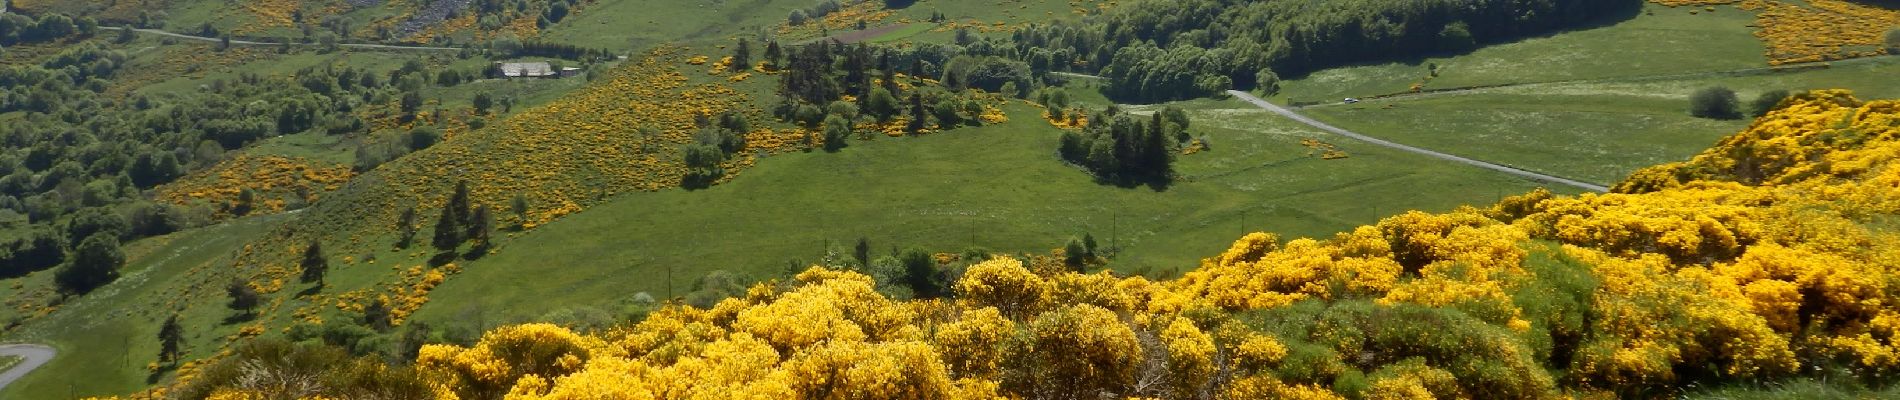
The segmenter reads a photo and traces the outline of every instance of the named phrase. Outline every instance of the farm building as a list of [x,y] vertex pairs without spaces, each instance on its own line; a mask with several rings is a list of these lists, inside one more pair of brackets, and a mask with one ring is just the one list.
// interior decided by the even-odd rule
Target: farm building
[[557,74],[548,62],[525,62],[523,63],[497,63],[496,72],[498,76],[508,78],[535,77],[555,77]]

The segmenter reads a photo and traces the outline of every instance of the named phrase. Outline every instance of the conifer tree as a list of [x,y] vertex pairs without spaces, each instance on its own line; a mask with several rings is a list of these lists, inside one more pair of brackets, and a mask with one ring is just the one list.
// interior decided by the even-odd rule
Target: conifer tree
[[313,240],[305,252],[304,256],[300,265],[302,269],[300,280],[304,283],[316,282],[319,286],[323,286],[328,267],[327,259],[320,246],[320,242]]

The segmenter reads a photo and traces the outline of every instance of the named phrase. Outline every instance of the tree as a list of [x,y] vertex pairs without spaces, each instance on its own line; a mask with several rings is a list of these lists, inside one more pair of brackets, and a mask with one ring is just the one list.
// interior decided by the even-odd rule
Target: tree
[[1690,101],[1690,114],[1696,117],[1714,119],[1730,119],[1741,118],[1738,109],[1738,100],[1735,92],[1725,87],[1715,86],[1699,90],[1692,95]]
[[400,109],[405,119],[413,119],[423,104],[423,100],[420,94],[415,91],[405,91],[400,100]]
[[1765,115],[1776,108],[1782,100],[1787,98],[1791,94],[1786,90],[1771,90],[1758,95],[1756,99],[1751,104],[1751,111],[1750,115],[1754,117],[1760,117]]
[[458,218],[453,207],[445,206],[435,226],[432,244],[437,250],[446,253],[453,253],[463,241],[461,225],[457,222]]
[[1900,27],[1898,27],[1888,31],[1885,36],[1885,43],[1889,54],[1900,54]]
[[401,249],[406,249],[413,243],[414,237],[418,229],[416,225],[416,209],[412,206],[404,209],[400,215],[397,224],[397,229],[399,236],[397,247]]
[[183,338],[182,328],[178,322],[178,314],[172,314],[161,326],[157,336],[161,346],[158,357],[160,362],[175,365],[180,357]]
[[379,331],[387,330],[391,325],[390,310],[387,304],[380,298],[376,298],[364,307],[363,316],[360,322],[363,325]]
[[920,93],[912,93],[910,99],[910,115],[911,119],[907,125],[906,130],[909,134],[914,135],[920,134],[922,129],[927,126],[927,121],[929,114]]
[[825,151],[834,152],[847,146],[850,134],[852,131],[851,123],[845,119],[837,115],[833,115],[826,118],[824,125],[824,142],[823,146]]
[[459,180],[450,197],[445,204],[445,208],[450,212],[452,212],[458,227],[464,227],[472,224],[472,211],[467,180]]
[[893,92],[882,87],[872,88],[866,100],[865,107],[865,112],[874,117],[880,122],[887,122],[896,115],[900,110],[900,106]]
[[735,47],[732,62],[727,68],[731,71],[742,71],[749,70],[752,66],[751,61],[750,46],[747,39],[740,37]]
[[244,312],[246,315],[250,315],[261,300],[260,295],[246,282],[240,279],[233,279],[227,286],[227,295],[230,299],[227,307],[233,310]]
[[904,251],[899,258],[901,264],[903,268],[903,281],[905,285],[911,288],[915,298],[922,299],[930,299],[939,297],[943,294],[942,285],[936,269],[936,262],[930,253],[915,247]]
[[62,293],[77,294],[85,294],[118,278],[117,270],[125,263],[125,256],[121,249],[118,239],[112,234],[102,233],[87,237],[75,250],[70,262],[55,273],[55,281]]
[[319,287],[324,285],[324,279],[329,267],[326,256],[321,248],[320,242],[313,240],[307,248],[300,264],[302,272],[299,280],[304,283],[317,283]]
[[478,113],[484,114],[488,114],[494,103],[493,96],[487,92],[483,92],[476,94],[472,101],[474,107]]
[[773,70],[777,70],[783,58],[783,51],[776,40],[767,43],[764,53],[766,68]]
[[471,223],[466,227],[467,231],[464,237],[474,242],[469,252],[473,256],[485,255],[492,244],[491,240],[493,220],[490,209],[487,205],[477,206],[471,216]]
[[933,114],[942,126],[949,127],[962,123],[962,117],[959,113],[961,108],[958,102],[951,98],[945,98],[939,101],[932,109]]
[[1256,73],[1255,78],[1255,86],[1263,95],[1271,97],[1276,95],[1281,91],[1280,82],[1280,77],[1272,70],[1263,68]]
[[853,255],[858,262],[860,267],[867,269],[870,267],[870,246],[868,242],[868,238],[860,236],[855,246]]
[[524,227],[528,219],[529,206],[527,198],[521,194],[516,194],[511,202],[511,210],[515,215],[517,219],[517,228]]
[[242,216],[247,215],[254,211],[255,203],[255,192],[248,188],[242,188],[235,203],[231,208],[231,213],[236,216]]
[[441,140],[440,132],[432,126],[419,124],[412,128],[408,134],[408,140],[409,146],[412,151],[419,151],[431,147],[436,144]]
[[1080,240],[1072,237],[1064,247],[1064,264],[1076,272],[1086,272],[1086,266],[1088,258],[1088,251],[1084,243]]

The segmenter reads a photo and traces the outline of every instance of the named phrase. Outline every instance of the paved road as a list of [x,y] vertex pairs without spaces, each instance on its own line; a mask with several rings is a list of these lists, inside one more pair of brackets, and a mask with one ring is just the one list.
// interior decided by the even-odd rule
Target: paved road
[[0,372],[0,388],[6,387],[26,374],[48,362],[56,354],[56,350],[50,347],[39,345],[0,345],[0,355],[24,357],[20,363]]
[[[339,47],[347,48],[368,49],[401,50],[436,51],[460,51],[462,48],[444,47],[415,46],[370,44],[339,44]],[[130,29],[137,32],[193,40],[213,42],[221,42],[222,38],[214,38],[188,35],[153,29],[143,29],[116,27],[103,27],[99,29],[115,30]],[[282,43],[268,42],[260,42],[232,39],[231,44],[238,45],[279,46]],[[314,44],[305,44],[293,43],[293,45],[316,45]]]
[[1537,181],[1561,184],[1598,192],[1605,192],[1609,189],[1602,185],[1528,171],[1513,167],[1448,154],[1389,141],[1353,132],[1321,122],[1268,102],[1243,91],[1229,90],[1229,94],[1253,104],[1258,107],[1325,131],[1373,144],[1445,160],[1497,171]]

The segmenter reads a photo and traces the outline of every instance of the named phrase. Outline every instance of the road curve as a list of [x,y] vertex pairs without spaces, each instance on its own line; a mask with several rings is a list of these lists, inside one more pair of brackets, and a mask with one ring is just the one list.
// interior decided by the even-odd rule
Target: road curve
[[1496,171],[1538,181],[1561,184],[1596,192],[1605,192],[1609,189],[1602,185],[1533,172],[1517,168],[1484,161],[1467,158],[1389,141],[1353,132],[1318,121],[1273,104],[1243,91],[1229,90],[1227,93],[1261,108],[1322,130],[1372,144]]
[[46,363],[56,355],[56,349],[47,346],[25,344],[21,345],[0,345],[0,356],[18,356],[24,358],[20,363],[0,372],[0,388],[4,388],[23,376]]
[[[346,48],[400,50],[445,51],[460,51],[462,48],[446,47],[414,46],[367,44],[340,44],[337,46]],[[181,34],[161,30],[102,26],[100,29],[115,30],[130,29],[136,32],[193,40],[213,42],[221,42],[222,38],[214,38]],[[232,39],[229,43],[236,45],[279,46],[283,43],[267,42],[260,42]],[[315,45],[309,44],[291,43],[295,45]]]

